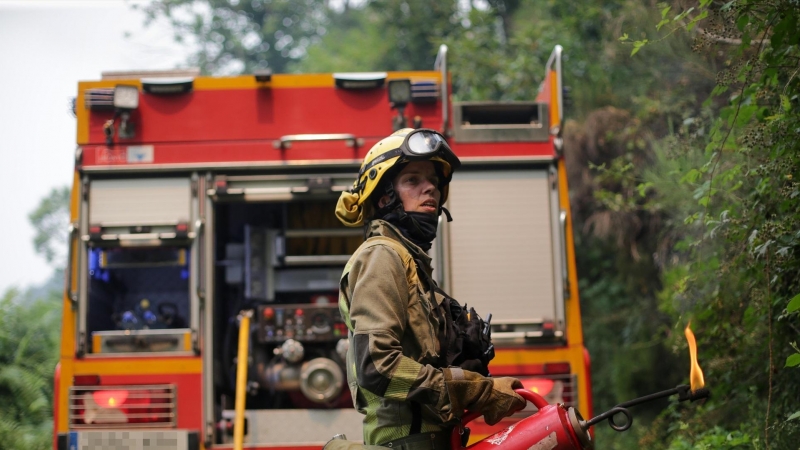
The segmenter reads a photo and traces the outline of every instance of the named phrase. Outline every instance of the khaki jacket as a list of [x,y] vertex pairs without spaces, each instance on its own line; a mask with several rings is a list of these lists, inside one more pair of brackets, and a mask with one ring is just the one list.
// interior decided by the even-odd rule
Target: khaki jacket
[[350,345],[347,357],[347,372],[348,382],[356,409],[364,415],[364,443],[374,445],[408,436],[412,420],[412,401],[421,406],[422,432],[432,432],[447,429],[455,423],[439,362],[439,342],[437,338],[440,322],[434,311],[443,300],[442,295],[436,294],[436,305],[431,305],[430,293],[418,275],[414,258],[422,262],[422,269],[431,274],[430,257],[418,247],[403,237],[396,228],[381,219],[370,222],[367,239],[351,257],[344,270],[340,283],[339,308],[348,327]]

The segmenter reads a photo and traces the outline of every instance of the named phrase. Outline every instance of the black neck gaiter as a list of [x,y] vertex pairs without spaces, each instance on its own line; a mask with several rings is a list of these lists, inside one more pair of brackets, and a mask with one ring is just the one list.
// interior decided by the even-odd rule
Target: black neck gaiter
[[430,213],[410,212],[403,211],[401,207],[390,213],[385,215],[383,219],[398,228],[405,237],[422,249],[427,252],[431,247],[433,240],[436,236],[438,225],[438,216]]

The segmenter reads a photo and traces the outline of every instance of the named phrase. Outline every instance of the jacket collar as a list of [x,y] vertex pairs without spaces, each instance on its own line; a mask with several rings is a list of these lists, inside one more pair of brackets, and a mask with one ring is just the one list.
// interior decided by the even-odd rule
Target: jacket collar
[[404,245],[414,259],[423,263],[425,269],[428,273],[432,273],[431,262],[431,257],[419,247],[403,236],[401,232],[394,226],[388,222],[380,219],[377,219],[370,222],[367,232],[367,238],[374,236],[382,236],[391,238],[400,242]]

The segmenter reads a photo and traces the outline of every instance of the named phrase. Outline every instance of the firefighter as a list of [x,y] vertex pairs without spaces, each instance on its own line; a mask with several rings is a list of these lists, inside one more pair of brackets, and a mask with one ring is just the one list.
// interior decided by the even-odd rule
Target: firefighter
[[516,378],[488,378],[488,361],[494,354],[486,336],[489,324],[477,324],[475,310],[466,311],[432,282],[431,258],[426,253],[436,235],[439,216],[443,213],[452,220],[443,205],[447,198],[449,183],[460,162],[439,133],[433,130],[406,128],[398,131],[377,143],[366,155],[352,189],[341,194],[335,214],[348,227],[366,226],[366,239],[349,260],[340,279],[340,310],[348,328],[350,345],[347,355],[347,377],[355,408],[364,415],[364,443],[408,450],[449,449],[449,434],[465,410],[481,412],[487,423],[492,424],[524,407],[526,401],[513,391],[523,386]]

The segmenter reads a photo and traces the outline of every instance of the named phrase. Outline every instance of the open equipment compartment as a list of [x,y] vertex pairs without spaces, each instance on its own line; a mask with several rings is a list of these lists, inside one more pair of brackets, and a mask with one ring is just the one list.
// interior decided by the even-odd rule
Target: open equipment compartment
[[[347,388],[344,363],[347,346],[347,329],[338,311],[338,289],[340,277],[347,260],[363,241],[363,228],[345,228],[333,214],[340,191],[351,182],[352,175],[285,176],[248,174],[216,176],[214,184],[214,251],[217,256],[214,272],[215,317],[226,318],[217,322],[214,330],[216,375],[214,379],[215,394],[223,419],[233,419],[239,313],[250,308],[255,312],[249,331],[250,351],[248,374],[249,395],[247,401],[248,439],[276,442],[303,442],[329,438],[343,429],[355,431],[361,425]],[[293,415],[301,422],[308,419],[327,424],[295,434],[272,426],[277,416]],[[220,432],[221,442],[229,442],[230,435]]]
[[88,354],[187,353],[192,352],[191,325],[192,312],[189,273],[193,235],[189,231],[189,224],[196,208],[192,195],[191,180],[188,176],[167,175],[159,177],[87,178],[85,182],[85,206],[88,211],[83,236],[85,256],[82,271],[87,288],[83,298],[81,340]]

